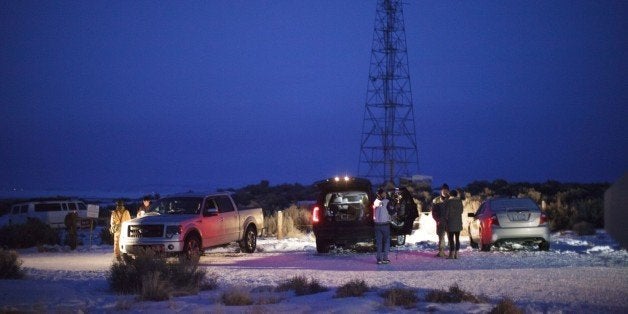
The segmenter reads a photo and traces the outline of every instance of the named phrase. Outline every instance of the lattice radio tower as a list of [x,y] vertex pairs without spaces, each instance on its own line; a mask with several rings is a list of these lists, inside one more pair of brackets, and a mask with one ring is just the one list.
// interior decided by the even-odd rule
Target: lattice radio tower
[[402,5],[402,0],[378,0],[373,39],[363,125],[360,158],[358,171],[361,176],[371,179],[376,183],[399,183],[399,178],[410,177],[414,173],[418,173],[418,156],[414,118],[414,114],[407,57],[407,50]]

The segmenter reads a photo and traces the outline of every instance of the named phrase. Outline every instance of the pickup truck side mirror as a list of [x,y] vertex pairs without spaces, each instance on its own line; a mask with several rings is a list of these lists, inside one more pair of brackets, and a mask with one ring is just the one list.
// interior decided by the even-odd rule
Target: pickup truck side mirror
[[468,217],[470,218],[474,218],[475,217],[475,213],[468,213]]
[[203,216],[215,216],[219,213],[217,208],[206,208],[203,213]]

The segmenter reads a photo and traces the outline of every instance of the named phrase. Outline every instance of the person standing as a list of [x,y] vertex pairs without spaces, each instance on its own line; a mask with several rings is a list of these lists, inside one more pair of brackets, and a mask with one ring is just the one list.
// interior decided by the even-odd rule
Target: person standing
[[70,212],[65,216],[64,221],[65,226],[68,233],[68,246],[69,244],[71,250],[75,250],[77,246],[77,226],[78,216],[77,212],[74,210]]
[[142,201],[142,204],[138,209],[136,218],[140,218],[144,216],[149,212],[150,202],[150,198],[147,196],[145,196]]
[[441,188],[440,195],[433,200],[432,205],[432,216],[435,221],[437,226],[436,231],[438,238],[438,253],[435,255],[438,257],[444,257],[445,237],[446,230],[444,213],[446,210],[445,204],[450,196],[449,192],[449,187],[445,182]]
[[116,209],[111,213],[110,224],[110,231],[114,237],[114,257],[119,261],[121,257],[120,254],[119,241],[121,230],[122,223],[131,219],[129,211],[125,208],[124,201],[118,200],[116,204]]
[[388,210],[389,201],[383,189],[380,188],[377,193],[377,197],[374,203],[374,224],[377,254],[376,252],[377,264],[386,264],[390,263],[388,256],[390,248],[390,216]]
[[461,198],[459,198],[457,190],[451,190],[451,196],[446,202],[446,211],[445,215],[446,224],[446,228],[449,245],[449,252],[448,259],[458,259],[458,252],[460,248],[460,244],[459,239],[462,228],[462,222],[463,204]]

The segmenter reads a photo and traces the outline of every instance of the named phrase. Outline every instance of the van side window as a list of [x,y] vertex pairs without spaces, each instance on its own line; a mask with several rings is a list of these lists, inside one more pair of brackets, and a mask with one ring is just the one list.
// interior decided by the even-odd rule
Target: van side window
[[68,209],[67,204],[66,203],[62,203],[62,207],[63,211],[67,211]]
[[231,212],[235,210],[231,201],[227,196],[219,196],[218,198],[217,196],[217,200],[219,211],[222,213]]
[[28,211],[29,205],[22,205],[20,208],[20,213],[27,213]]
[[85,204],[83,203],[78,203],[78,206],[79,210],[87,210],[87,208]]
[[61,211],[61,204],[59,203],[38,203],[40,204],[35,204],[35,211],[38,212],[58,211]]
[[74,211],[77,210],[76,203],[68,203],[68,206],[70,211]]
[[18,214],[20,209],[20,206],[13,206],[11,212],[13,214]]

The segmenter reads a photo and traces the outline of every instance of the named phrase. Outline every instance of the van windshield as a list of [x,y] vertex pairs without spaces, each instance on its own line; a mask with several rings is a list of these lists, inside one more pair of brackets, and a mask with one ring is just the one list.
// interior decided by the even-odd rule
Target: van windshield
[[163,198],[152,202],[150,208],[150,212],[155,212],[161,214],[199,214],[203,198],[199,197],[171,197],[167,198]]

